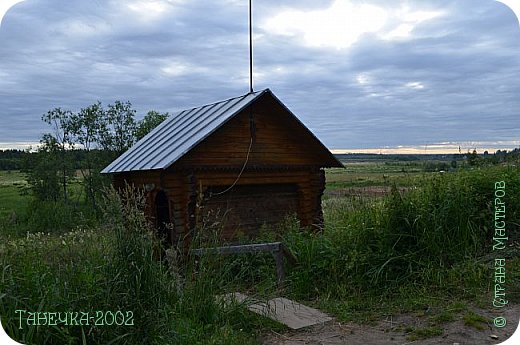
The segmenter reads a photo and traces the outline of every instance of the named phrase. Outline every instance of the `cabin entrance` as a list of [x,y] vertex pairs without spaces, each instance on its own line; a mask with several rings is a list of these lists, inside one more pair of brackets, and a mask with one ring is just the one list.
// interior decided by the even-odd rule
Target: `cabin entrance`
[[266,226],[276,231],[275,227],[290,215],[296,214],[298,210],[298,188],[296,184],[269,184],[267,185],[239,185],[226,192],[226,187],[216,186],[208,188],[204,205],[204,215],[207,222],[221,227],[220,231],[224,240],[233,240],[242,236],[250,238],[256,237],[261,227]]
[[160,190],[156,195],[155,200],[155,211],[156,215],[155,220],[155,226],[161,239],[167,246],[171,246],[172,242],[171,229],[171,223],[169,199],[164,191]]

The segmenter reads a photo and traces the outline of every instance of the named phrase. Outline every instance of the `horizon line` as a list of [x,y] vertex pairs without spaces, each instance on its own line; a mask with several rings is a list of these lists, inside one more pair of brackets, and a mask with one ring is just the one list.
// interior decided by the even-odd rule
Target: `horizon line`
[[[474,150],[478,153],[483,153],[487,150],[490,154],[500,150],[510,151],[520,147],[520,140],[510,140],[508,141],[486,142],[449,142],[428,144],[416,145],[409,145],[383,146],[376,148],[327,148],[334,154],[351,154],[355,153],[368,154],[465,154]],[[0,150],[26,150],[30,149],[33,151],[41,144],[38,142],[0,142]]]

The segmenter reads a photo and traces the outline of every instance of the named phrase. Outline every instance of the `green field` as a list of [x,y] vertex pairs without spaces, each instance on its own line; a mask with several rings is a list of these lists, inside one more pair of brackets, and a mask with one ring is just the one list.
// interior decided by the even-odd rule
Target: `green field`
[[326,171],[327,190],[355,187],[388,186],[395,184],[398,186],[412,186],[421,178],[429,174],[423,172],[417,167],[398,163],[390,164],[367,162],[347,163],[345,169],[338,168],[330,169]]
[[7,221],[25,214],[29,198],[27,195],[21,195],[24,191],[24,187],[26,187],[26,183],[24,175],[17,171],[5,172],[7,171],[0,171],[0,224]]

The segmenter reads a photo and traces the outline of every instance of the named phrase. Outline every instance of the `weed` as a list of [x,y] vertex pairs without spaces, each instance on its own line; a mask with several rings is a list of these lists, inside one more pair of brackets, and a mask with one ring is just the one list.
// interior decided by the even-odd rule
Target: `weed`
[[459,313],[467,310],[467,304],[463,302],[459,301],[455,301],[457,302],[454,302],[449,306],[447,310],[450,311],[452,311],[456,313]]
[[451,312],[446,310],[444,311],[443,311],[437,315],[431,317],[430,320],[433,324],[441,324],[450,322],[454,321],[455,318],[453,312]]
[[472,327],[478,330],[482,330],[486,329],[486,325],[488,324],[488,320],[486,318],[471,311],[469,311],[463,316],[464,324],[468,326]]
[[444,331],[442,328],[434,326],[434,327],[415,328],[410,332],[411,334],[407,336],[407,340],[412,341],[429,338],[442,335]]

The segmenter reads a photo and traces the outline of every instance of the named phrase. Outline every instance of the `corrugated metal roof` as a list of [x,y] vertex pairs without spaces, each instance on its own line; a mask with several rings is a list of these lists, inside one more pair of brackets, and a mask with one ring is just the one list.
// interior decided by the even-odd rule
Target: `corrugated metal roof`
[[127,151],[100,172],[109,173],[161,169],[165,169],[178,160],[200,142],[224,124],[230,119],[266,92],[270,92],[269,88],[263,90],[211,104],[182,111],[170,117],[135,144]]

